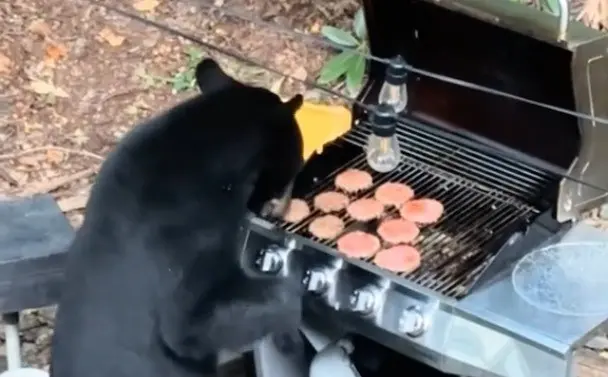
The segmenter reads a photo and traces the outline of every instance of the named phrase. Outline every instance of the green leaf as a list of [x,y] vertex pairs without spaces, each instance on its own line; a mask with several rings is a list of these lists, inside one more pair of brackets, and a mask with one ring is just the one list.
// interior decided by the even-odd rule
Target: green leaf
[[363,13],[363,8],[359,8],[357,12],[355,14],[353,22],[353,28],[357,37],[361,40],[365,40],[367,37],[367,32],[364,11]]
[[190,59],[195,60],[201,60],[203,56],[203,52],[199,49],[194,47],[189,47],[186,52],[186,53]]
[[320,73],[319,77],[317,81],[320,84],[327,84],[334,81],[340,77],[345,74],[351,65],[350,62],[358,56],[354,51],[345,51],[329,59],[323,67]]
[[178,79],[173,82],[172,88],[174,92],[180,92],[185,91],[188,87],[188,83],[184,80]]
[[194,71],[190,70],[178,73],[173,77],[171,81],[172,87],[173,92],[177,93],[189,90],[193,88],[196,82],[194,75]]
[[365,70],[366,64],[366,60],[364,56],[360,55],[356,55],[354,59],[350,63],[347,73],[346,78],[346,86],[351,96],[355,97],[359,92],[361,88],[363,81]]
[[543,1],[544,5],[544,9],[545,8],[551,13],[557,16],[560,12],[559,7],[559,0],[545,0]]
[[321,30],[321,34],[331,41],[337,44],[348,47],[354,47],[358,45],[359,41],[350,33],[332,26],[324,26]]

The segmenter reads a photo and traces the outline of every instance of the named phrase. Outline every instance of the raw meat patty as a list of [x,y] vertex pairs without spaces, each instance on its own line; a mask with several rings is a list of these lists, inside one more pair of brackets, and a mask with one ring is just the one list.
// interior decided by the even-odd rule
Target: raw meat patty
[[372,186],[373,182],[372,176],[368,173],[364,171],[356,169],[347,169],[347,170],[337,175],[335,179],[335,186],[349,193],[354,193],[359,191],[364,190]]
[[289,207],[286,213],[283,217],[284,221],[291,223],[296,223],[306,218],[310,214],[310,210],[307,204],[304,200],[300,199],[292,199],[290,203]]
[[405,203],[400,210],[400,214],[404,219],[421,224],[430,224],[438,221],[443,214],[444,208],[442,203],[433,199],[417,199]]
[[345,195],[339,192],[333,191],[327,191],[329,192],[324,192],[318,195],[314,198],[314,206],[318,209],[325,213],[336,212],[340,211],[347,207],[349,203],[349,198]]
[[309,231],[315,236],[322,239],[331,239],[336,237],[343,231],[344,227],[344,223],[341,219],[336,216],[332,215],[324,215],[326,216],[319,217],[313,220],[309,225]]
[[383,184],[376,190],[375,194],[375,198],[379,201],[385,205],[399,207],[406,202],[410,200],[414,197],[414,190],[408,186],[404,184],[392,182],[388,182]]
[[375,199],[371,198],[363,198],[353,202],[347,207],[347,211],[350,216],[355,220],[364,222],[372,220],[378,218],[383,214],[384,210],[384,205]]
[[374,235],[361,231],[353,231],[342,236],[338,239],[337,244],[338,251],[339,251],[349,257],[354,258],[368,258],[374,255],[381,247],[380,240]]
[[388,220],[384,220],[377,229],[378,234],[382,239],[391,244],[407,243],[411,242],[419,235],[420,231],[416,224],[410,221],[403,219],[390,219]]
[[380,267],[395,272],[403,272],[408,273],[414,271],[420,266],[421,258],[419,251],[414,247],[406,245],[399,245],[385,249],[384,249],[377,253],[374,258],[374,263]]

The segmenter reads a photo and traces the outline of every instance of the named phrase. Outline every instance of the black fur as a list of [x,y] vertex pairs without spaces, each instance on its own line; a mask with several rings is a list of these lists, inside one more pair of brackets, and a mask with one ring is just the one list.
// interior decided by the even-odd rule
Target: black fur
[[205,60],[196,68],[197,83],[203,93],[136,127],[114,150],[103,165],[92,191],[85,220],[70,248],[65,286],[57,315],[52,353],[51,375],[55,377],[176,377],[199,376],[214,372],[216,353],[221,349],[237,350],[269,334],[294,331],[299,324],[301,304],[300,278],[251,278],[239,267],[239,247],[235,238],[248,210],[261,211],[270,200],[286,193],[302,165],[302,139],[293,114],[303,103],[300,95],[285,103],[269,91],[244,85],[225,75],[213,60]]

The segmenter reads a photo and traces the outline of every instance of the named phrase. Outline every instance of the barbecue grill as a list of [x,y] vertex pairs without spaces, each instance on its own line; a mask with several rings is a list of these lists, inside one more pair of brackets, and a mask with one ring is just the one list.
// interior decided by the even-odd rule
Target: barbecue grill
[[[414,188],[418,196],[435,198],[443,202],[446,211],[439,223],[423,228],[415,244],[423,256],[420,268],[408,274],[394,274],[374,266],[370,260],[343,259],[336,250],[336,240],[319,240],[306,230],[318,211],[296,224],[275,224],[254,216],[245,233],[245,249],[250,261],[266,273],[289,273],[291,263],[306,266],[306,320],[310,323],[321,322],[365,337],[447,373],[465,376],[570,376],[573,372],[573,354],[605,321],[607,316],[564,316],[536,308],[516,295],[510,277],[514,263],[533,250],[555,242],[608,241],[604,234],[577,221],[585,211],[606,202],[608,171],[601,166],[608,158],[608,127],[519,101],[485,93],[426,76],[411,74],[408,79],[410,102],[396,133],[403,153],[401,165],[390,173],[374,173],[368,166],[362,149],[370,132],[366,107],[354,105],[354,128],[309,161],[295,184],[294,195],[311,203],[315,195],[333,187],[334,176],[348,168],[365,169],[374,176],[374,186],[357,196],[368,197],[384,182],[404,182]],[[602,89],[608,87],[607,36],[571,21],[566,7],[559,18],[512,2],[472,0],[364,1],[372,55],[388,58],[401,54],[410,65],[555,106],[603,117],[608,116],[608,100]],[[373,62],[359,101],[375,106],[386,68],[381,62]],[[347,231],[375,225],[355,223],[343,215]]]

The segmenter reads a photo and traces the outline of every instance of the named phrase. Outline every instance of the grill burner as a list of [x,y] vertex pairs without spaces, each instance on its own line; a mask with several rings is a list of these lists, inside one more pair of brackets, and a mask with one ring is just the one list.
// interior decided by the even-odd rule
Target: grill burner
[[[506,230],[512,231],[513,227],[526,224],[543,209],[533,205],[541,189],[556,178],[538,170],[486,156],[469,148],[459,146],[436,133],[419,128],[400,127],[398,136],[405,158],[397,169],[387,174],[377,173],[369,168],[361,148],[369,131],[368,126],[354,128],[347,134],[342,142],[327,148],[323,154],[310,161],[302,175],[306,177],[323,176],[322,180],[315,183],[297,181],[294,192],[301,193],[312,209],[314,197],[324,191],[335,189],[334,176],[347,169],[354,168],[368,171],[374,178],[374,185],[356,196],[351,195],[351,200],[366,197],[372,197],[377,187],[388,181],[406,183],[414,189],[417,197],[429,197],[441,201],[445,207],[444,215],[438,223],[421,228],[421,233],[414,243],[421,253],[422,259],[421,267],[409,274],[390,275],[404,278],[447,297],[459,299],[466,295],[496,254],[497,248],[493,241],[501,238]],[[296,224],[282,223],[281,227],[289,233],[294,233],[331,248],[336,248],[336,239],[322,240],[309,233],[308,226],[316,217],[322,215],[321,211],[314,209],[307,218]],[[374,233],[379,221],[360,223],[352,220],[343,209],[338,215],[345,221],[344,234],[357,228]],[[328,168],[327,161],[334,161],[337,166],[342,160],[347,160],[331,173],[317,172],[318,167]],[[397,209],[391,209],[386,216],[398,216]]]

